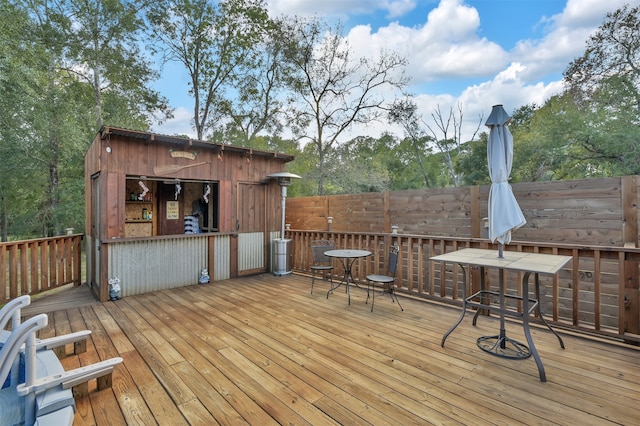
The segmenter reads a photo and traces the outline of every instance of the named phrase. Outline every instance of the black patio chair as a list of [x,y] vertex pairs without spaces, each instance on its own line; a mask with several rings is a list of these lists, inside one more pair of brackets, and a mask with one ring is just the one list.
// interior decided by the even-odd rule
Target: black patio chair
[[312,295],[315,279],[318,274],[324,279],[328,279],[332,285],[332,276],[331,271],[333,270],[332,259],[324,254],[326,251],[333,250],[335,246],[334,242],[330,240],[315,240],[311,242],[311,246],[313,262],[310,268],[312,273],[312,280],[311,293]]
[[383,294],[390,294],[391,300],[397,302],[402,311],[404,311],[395,293],[395,288],[396,272],[399,248],[398,246],[394,245],[391,248],[389,253],[387,275],[371,274],[366,276],[367,282],[367,304],[371,294],[372,300],[371,311],[373,311],[375,300],[375,294],[378,290]]

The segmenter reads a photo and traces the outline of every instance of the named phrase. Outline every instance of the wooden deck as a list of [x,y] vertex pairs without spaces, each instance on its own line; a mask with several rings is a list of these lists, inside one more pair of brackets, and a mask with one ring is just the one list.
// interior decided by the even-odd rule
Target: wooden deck
[[[474,329],[470,314],[448,339],[445,348],[439,346],[443,334],[459,316],[459,309],[401,297],[404,313],[386,296],[377,298],[373,314],[365,303],[366,292],[353,289],[350,307],[342,288],[326,299],[327,283],[317,282],[313,296],[310,292],[310,278],[297,275],[278,277],[263,275],[130,297],[114,302],[83,304],[49,313],[50,325],[41,336],[89,328],[93,333],[86,353],[62,360],[67,369],[118,355],[125,361],[114,369],[113,388],[97,392],[93,383],[90,397],[78,400],[75,424],[118,425],[307,424],[383,425],[434,424],[565,424],[569,425],[638,424],[640,399],[640,351],[636,348],[563,334],[567,350],[562,350],[550,331],[535,327],[533,337],[546,369],[548,382],[540,383],[534,360],[505,360],[484,353],[475,345],[478,336],[497,333],[498,319],[482,316]],[[508,322],[507,333],[524,342],[520,325]],[[30,313],[35,313],[40,302],[36,300]]]

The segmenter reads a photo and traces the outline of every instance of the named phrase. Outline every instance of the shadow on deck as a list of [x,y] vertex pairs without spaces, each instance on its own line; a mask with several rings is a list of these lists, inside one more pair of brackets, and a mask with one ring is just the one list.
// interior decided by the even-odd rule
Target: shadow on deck
[[31,304],[22,310],[23,316],[32,316],[41,313],[45,313],[77,307],[99,302],[86,283],[79,286],[74,286],[71,284],[37,295],[31,297]]
[[[548,382],[540,383],[534,360],[505,360],[485,353],[475,345],[479,336],[496,333],[499,321],[494,317],[481,317],[474,328],[469,314],[441,348],[441,337],[458,318],[459,309],[401,297],[404,313],[386,296],[378,296],[373,314],[365,303],[366,292],[352,289],[350,307],[342,288],[326,299],[327,284],[319,281],[310,295],[310,278],[294,274],[281,277],[261,275],[128,297],[119,301],[66,306],[49,313],[50,325],[43,334],[53,335],[86,328],[93,330],[86,353],[62,359],[66,369],[119,355],[125,359],[113,372],[113,388],[98,392],[90,388],[90,396],[77,400],[76,424],[118,425],[133,424],[314,424],[635,424],[638,419],[638,397],[640,390],[639,349],[563,333],[567,350],[562,350],[549,330],[533,327],[532,335],[546,369]],[[524,339],[519,323],[507,323],[507,332],[517,339]],[[37,312],[38,300],[30,307]]]

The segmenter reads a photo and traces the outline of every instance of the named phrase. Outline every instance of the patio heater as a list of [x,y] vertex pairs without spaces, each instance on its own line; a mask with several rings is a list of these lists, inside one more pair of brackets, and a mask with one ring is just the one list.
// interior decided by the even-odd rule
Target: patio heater
[[287,187],[290,186],[293,178],[301,178],[300,176],[287,172],[279,172],[266,176],[272,179],[276,179],[281,188],[281,208],[282,212],[281,223],[281,237],[274,240],[272,263],[272,271],[274,275],[279,275],[279,276],[291,273],[290,248],[291,239],[285,239],[285,215],[286,203]]

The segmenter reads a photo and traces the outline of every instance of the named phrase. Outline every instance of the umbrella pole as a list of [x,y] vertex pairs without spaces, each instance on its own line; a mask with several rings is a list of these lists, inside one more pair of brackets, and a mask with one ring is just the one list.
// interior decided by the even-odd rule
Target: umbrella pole
[[498,258],[504,258],[503,251],[503,245],[504,244],[500,243],[498,245]]
[[[499,337],[498,341],[501,349],[505,350],[506,346],[506,338],[505,321],[505,317],[503,313],[505,312],[505,299],[504,294],[505,290],[504,279],[504,272],[501,267],[499,270],[499,285],[500,287],[499,292],[500,316],[500,326]],[[502,258],[502,250],[500,250],[499,258]],[[499,244],[499,248],[502,249],[502,244]]]
[[505,283],[505,271],[501,267],[498,271],[499,275],[499,284],[500,328],[498,335],[484,336],[477,339],[477,344],[479,348],[486,352],[499,357],[511,359],[525,359],[531,356],[531,350],[525,345],[517,341],[506,336],[505,317],[506,308],[505,303],[505,294],[506,290]]

